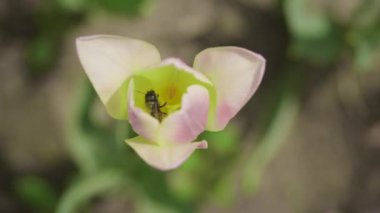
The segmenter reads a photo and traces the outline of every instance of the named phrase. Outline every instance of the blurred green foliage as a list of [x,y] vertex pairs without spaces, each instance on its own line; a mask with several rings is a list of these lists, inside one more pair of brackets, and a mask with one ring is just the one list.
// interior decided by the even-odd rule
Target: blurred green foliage
[[347,50],[347,45],[354,53],[355,64],[359,70],[368,70],[371,64],[371,59],[379,45],[380,35],[380,8],[379,1],[371,0],[362,1],[357,9],[351,17],[351,21],[347,24],[336,23],[329,12],[329,8],[323,6],[323,4],[317,1],[307,0],[284,0],[284,12],[287,23],[292,39],[292,44],[290,50],[293,57],[321,63],[330,63],[339,58],[343,50]]
[[347,37],[348,43],[352,46],[354,53],[356,69],[358,71],[366,71],[370,69],[372,64],[374,64],[375,60],[373,56],[379,50],[380,42],[380,1],[364,1],[360,7],[355,13],[350,26]]
[[28,67],[29,73],[32,77],[39,77],[50,71],[56,63],[57,59],[61,52],[61,47],[63,39],[67,33],[71,31],[76,26],[82,22],[89,14],[94,12],[97,10],[104,10],[110,12],[108,13],[130,16],[135,16],[141,14],[146,6],[148,0],[64,0],[50,1],[47,0],[41,1],[40,5],[34,12],[33,17],[35,18],[34,23],[36,26],[36,32],[32,37],[26,55],[26,62]]
[[36,27],[36,30],[32,36],[26,54],[26,64],[27,64],[30,76],[34,77],[38,77],[50,71],[56,63],[57,59],[61,52],[60,51],[63,39],[67,32],[70,30],[81,21],[83,14],[79,14],[73,13],[62,8],[54,1],[44,1],[34,12],[34,20],[33,21]]
[[[256,146],[245,147],[246,139],[241,137],[241,132],[233,125],[228,126],[225,130],[217,133],[206,132],[198,139],[207,139],[210,148],[206,151],[199,151],[193,154],[187,162],[177,170],[164,173],[147,166],[123,141],[135,135],[126,121],[106,121],[97,119],[96,107],[101,104],[88,81],[80,90],[67,132],[69,150],[79,170],[79,174],[71,182],[67,190],[60,199],[57,212],[63,213],[88,211],[87,205],[95,198],[106,197],[110,191],[119,190],[137,198],[135,205],[136,212],[194,212],[204,201],[214,201],[228,206],[234,202],[236,189],[240,187],[251,193],[256,191],[260,185],[260,181],[265,168],[282,145],[298,114],[303,81],[305,73],[298,68],[304,61],[319,66],[334,66],[337,60],[348,51],[355,66],[352,70],[361,71],[369,70],[373,66],[374,54],[379,51],[380,33],[380,3],[376,0],[362,1],[348,22],[343,24],[335,21],[328,10],[322,7],[316,8],[311,0],[285,0],[277,2],[286,23],[291,40],[288,47],[288,56],[284,60],[282,84],[272,88],[268,93],[271,94],[261,107],[262,116],[258,121],[256,141],[247,141]],[[29,44],[26,59],[31,76],[40,76],[47,73],[56,62],[64,36],[90,14],[99,9],[114,14],[131,16],[141,14],[147,6],[147,0],[60,0],[56,1],[43,1],[34,15],[37,28],[36,32]],[[38,212],[51,212],[57,202],[56,194],[47,183],[37,177],[26,177],[17,181],[16,186],[17,194]]]
[[37,212],[46,213],[53,212],[57,204],[58,197],[52,186],[43,179],[37,176],[25,176],[18,179],[14,182],[14,186],[16,194],[20,197],[20,199]]
[[292,56],[296,59],[304,59],[316,62],[330,62],[338,57],[339,51],[343,44],[342,39],[343,34],[340,26],[336,25],[329,19],[327,11],[322,8],[315,8],[315,2],[308,0],[284,0],[284,11],[287,22],[292,38],[292,44],[290,50]]

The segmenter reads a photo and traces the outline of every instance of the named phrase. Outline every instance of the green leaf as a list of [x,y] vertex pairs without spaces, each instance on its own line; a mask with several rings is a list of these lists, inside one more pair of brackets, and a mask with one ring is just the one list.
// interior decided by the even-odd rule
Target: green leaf
[[250,157],[246,162],[244,170],[243,183],[243,188],[248,192],[252,192],[256,190],[261,182],[261,178],[266,165],[267,165],[281,146],[286,140],[286,137],[292,128],[296,118],[297,118],[299,107],[298,99],[291,94],[285,94],[281,101],[278,109],[267,131],[253,152]]
[[78,181],[71,185],[61,198],[58,206],[57,213],[66,213],[81,212],[80,209],[84,207],[89,201],[97,196],[100,196],[112,189],[117,189],[125,186],[128,182],[125,175],[121,171],[115,170],[103,170],[102,172],[88,176],[83,177]]

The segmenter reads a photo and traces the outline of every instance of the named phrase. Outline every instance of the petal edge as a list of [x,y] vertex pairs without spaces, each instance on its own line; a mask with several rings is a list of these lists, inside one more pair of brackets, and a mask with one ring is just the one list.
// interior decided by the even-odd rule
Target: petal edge
[[256,91],[263,77],[265,68],[265,60],[261,55],[240,47],[226,46],[228,47],[218,47],[205,49],[197,55],[194,61],[194,69],[198,70],[208,77],[215,87],[217,99],[215,109],[210,110],[216,114],[210,116],[208,121],[207,130],[214,131],[218,131],[224,129],[227,124],[248,101]]
[[195,85],[188,87],[187,91],[182,97],[182,106],[180,110],[173,113],[163,120],[159,132],[159,140],[164,141],[171,144],[177,144],[186,143],[195,140],[198,136],[198,135],[204,131],[207,123],[207,119],[209,107],[209,97],[208,90],[202,86],[198,85]]
[[195,142],[176,145],[170,146],[161,146],[150,144],[142,138],[138,136],[134,138],[128,139],[125,141],[145,162],[149,165],[157,169],[164,171],[171,170],[176,168],[180,166],[194,151],[196,149],[200,147],[207,147],[207,142],[205,141]]
[[158,51],[153,45],[143,41],[119,36],[103,35],[94,35],[92,36],[86,36],[77,38],[76,41],[77,52],[81,63],[86,73],[98,94],[101,100],[106,107],[108,112],[114,117],[120,119],[126,119],[126,114],[124,109],[125,101],[120,100],[120,104],[117,104],[118,100],[112,100],[113,104],[109,107],[108,103],[111,98],[122,86],[125,81],[136,71],[156,63],[160,63],[160,55]]

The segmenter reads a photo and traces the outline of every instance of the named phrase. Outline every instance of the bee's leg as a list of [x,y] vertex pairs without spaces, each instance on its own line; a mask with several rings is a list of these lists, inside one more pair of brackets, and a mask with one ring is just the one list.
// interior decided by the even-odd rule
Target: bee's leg
[[163,105],[160,105],[160,109],[161,108],[167,105],[166,101]]

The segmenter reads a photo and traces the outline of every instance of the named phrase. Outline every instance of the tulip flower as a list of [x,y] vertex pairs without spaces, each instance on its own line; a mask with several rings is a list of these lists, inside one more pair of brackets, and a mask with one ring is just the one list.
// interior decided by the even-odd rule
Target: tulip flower
[[171,58],[161,61],[159,51],[152,45],[143,41],[124,37],[105,35],[90,36],[78,38],[76,42],[79,58],[86,73],[110,116],[116,119],[128,120],[138,136],[125,141],[147,164],[161,170],[169,170],[178,167],[192,154],[194,150],[207,148],[207,141],[195,141],[200,133],[206,130],[211,131],[223,130],[228,123],[247,102],[256,91],[264,74],[265,60],[262,56],[245,49],[237,47],[218,47],[205,49],[196,56],[193,67],[187,65],[177,58]]

